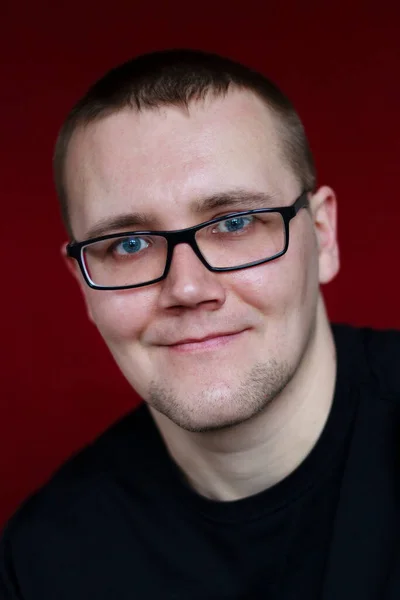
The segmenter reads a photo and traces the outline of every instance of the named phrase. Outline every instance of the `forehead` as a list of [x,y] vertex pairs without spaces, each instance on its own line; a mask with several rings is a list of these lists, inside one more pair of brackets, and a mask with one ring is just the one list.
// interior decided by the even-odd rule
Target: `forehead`
[[71,222],[77,239],[83,239],[86,233],[96,222],[130,212],[146,214],[158,223],[159,228],[171,229],[193,225],[190,207],[203,198],[237,188],[268,193],[281,201],[288,194],[292,194],[296,188],[295,178],[283,159],[276,118],[261,100],[251,93],[235,91],[220,97],[190,104],[188,109],[170,106],[138,112],[132,109],[126,109],[76,131],[71,139],[65,166],[65,176]]

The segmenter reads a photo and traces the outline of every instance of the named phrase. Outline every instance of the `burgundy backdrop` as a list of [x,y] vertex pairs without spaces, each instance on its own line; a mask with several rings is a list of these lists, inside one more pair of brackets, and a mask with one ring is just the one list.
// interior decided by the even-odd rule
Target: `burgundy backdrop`
[[294,101],[305,123],[317,161],[320,182],[332,185],[338,193],[340,211],[339,222],[342,268],[337,280],[324,289],[331,320],[381,327],[400,327],[399,300],[399,232],[398,163],[400,152],[400,53],[398,8],[387,3],[321,2],[187,2],[107,3],[90,1],[6,3],[2,11],[1,138],[1,240],[2,372],[0,430],[0,523],[4,521],[28,493],[41,484],[61,462],[139,401],[117,369],[94,328],[88,323],[77,287],[62,265],[59,248],[64,237],[52,184],[51,155],[57,130],[71,104],[83,93],[87,85],[113,65],[141,52],[167,47],[187,46],[220,52],[250,64],[275,80]]

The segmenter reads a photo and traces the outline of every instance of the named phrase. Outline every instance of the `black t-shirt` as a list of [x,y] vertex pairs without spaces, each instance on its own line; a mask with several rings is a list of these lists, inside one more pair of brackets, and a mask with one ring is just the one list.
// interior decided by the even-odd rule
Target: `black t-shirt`
[[[170,456],[145,404],[119,421],[93,443],[67,462],[46,486],[25,503],[6,528],[0,547],[0,599],[47,600],[145,600],[149,599],[202,600],[316,600],[325,597],[327,569],[341,497],[347,493],[342,487],[350,451],[366,381],[369,387],[362,330],[335,325],[334,332],[338,355],[338,370],[334,402],[324,430],[314,448],[298,468],[277,485],[253,496],[232,502],[220,502],[207,499],[191,489]],[[380,581],[377,575],[374,581],[377,590]]]

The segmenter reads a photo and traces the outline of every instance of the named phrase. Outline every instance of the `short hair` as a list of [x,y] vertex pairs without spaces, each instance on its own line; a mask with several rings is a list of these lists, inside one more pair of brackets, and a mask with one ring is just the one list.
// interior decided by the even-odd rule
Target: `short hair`
[[73,239],[68,207],[68,201],[65,184],[65,162],[70,140],[75,130],[127,108],[139,111],[171,105],[187,108],[191,102],[203,100],[208,96],[223,97],[232,89],[246,90],[252,92],[262,100],[277,119],[278,130],[282,145],[283,155],[304,190],[314,190],[316,183],[316,173],[314,159],[300,118],[289,99],[275,84],[260,73],[240,63],[213,53],[186,49],[172,49],[140,55],[112,69],[91,86],[68,114],[61,128],[56,142],[53,163],[54,181],[60,204],[62,219],[69,235]]

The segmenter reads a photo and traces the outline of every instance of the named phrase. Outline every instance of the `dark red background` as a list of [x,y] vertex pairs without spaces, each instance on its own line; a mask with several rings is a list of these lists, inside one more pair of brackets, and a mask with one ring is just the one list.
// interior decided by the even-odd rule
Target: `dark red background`
[[339,233],[343,267],[336,281],[324,290],[331,319],[381,327],[400,327],[399,296],[399,256],[400,204],[398,190],[400,119],[400,65],[399,18],[397,3],[279,2],[128,2],[64,2],[12,2],[1,7],[1,191],[1,260],[2,372],[0,426],[0,522],[65,459],[138,401],[113,363],[97,332],[87,321],[79,293],[61,262],[59,247],[64,237],[52,184],[51,155],[57,130],[71,104],[83,93],[87,85],[113,65],[141,52],[175,46],[187,46],[216,51],[246,62],[273,78],[293,99],[305,123],[317,161],[321,181],[336,188],[340,204]]

